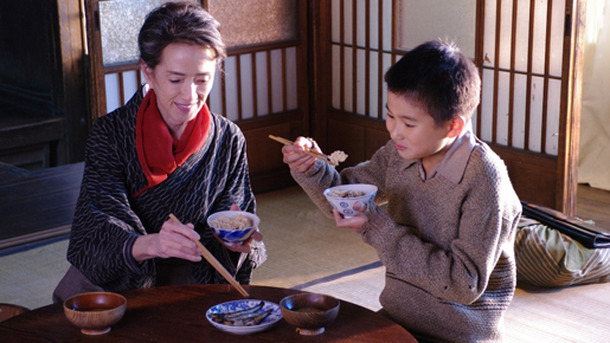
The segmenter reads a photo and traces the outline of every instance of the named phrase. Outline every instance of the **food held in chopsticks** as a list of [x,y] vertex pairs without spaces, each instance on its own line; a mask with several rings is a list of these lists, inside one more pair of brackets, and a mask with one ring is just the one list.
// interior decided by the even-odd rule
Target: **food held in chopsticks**
[[[345,161],[348,156],[345,152],[339,150],[335,151],[330,155],[326,155],[313,150],[304,150],[304,152],[308,154],[324,161],[335,167],[340,163]],[[294,143],[287,139],[273,135],[269,135],[269,139],[270,138],[279,142],[285,145],[291,145]]]
[[213,321],[227,325],[244,326],[257,325],[267,317],[272,312],[273,308],[265,309],[264,308],[265,301],[262,301],[251,307],[228,312],[213,313],[209,315]]
[[330,163],[330,164],[334,166],[338,166],[339,163],[343,162],[347,159],[348,155],[345,152],[338,150],[336,151],[335,151],[329,155]]

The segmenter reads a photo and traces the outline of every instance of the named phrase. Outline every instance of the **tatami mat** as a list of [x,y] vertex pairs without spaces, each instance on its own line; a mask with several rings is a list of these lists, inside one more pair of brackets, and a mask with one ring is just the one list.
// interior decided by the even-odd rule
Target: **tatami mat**
[[15,249],[4,251],[0,257],[0,303],[14,303],[32,309],[52,303],[52,293],[61,278],[68,268],[69,264],[66,259],[68,241],[66,236],[57,240],[46,241],[42,244],[33,244]]
[[268,259],[255,273],[253,277],[253,284],[271,285],[291,288],[304,283],[372,263],[378,260],[375,250],[361,241],[360,236],[349,229],[339,229],[335,227],[333,220],[322,215],[321,211],[314,206],[300,189],[291,188],[278,193],[277,192],[258,195],[258,214],[261,219],[261,229],[268,252]]

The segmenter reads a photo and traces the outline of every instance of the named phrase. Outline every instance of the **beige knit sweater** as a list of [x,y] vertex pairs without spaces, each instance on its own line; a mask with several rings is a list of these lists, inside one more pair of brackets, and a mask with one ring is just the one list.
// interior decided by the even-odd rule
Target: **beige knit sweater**
[[513,246],[516,227],[521,213],[521,205],[509,179],[505,164],[487,145],[467,131],[454,142],[437,168],[426,179],[419,161],[406,161],[399,156],[391,141],[377,151],[371,160],[343,170],[340,174],[333,168],[318,161],[308,172],[291,174],[322,211],[330,216],[332,209],[323,196],[324,188],[342,183],[372,183],[379,188],[375,201],[379,203],[387,201],[387,213],[375,205],[369,209],[368,220],[362,231],[363,240],[375,248],[386,269],[385,287],[380,296],[380,302],[391,317],[419,338],[434,342],[502,342],[504,313],[512,299],[516,282],[516,271]]

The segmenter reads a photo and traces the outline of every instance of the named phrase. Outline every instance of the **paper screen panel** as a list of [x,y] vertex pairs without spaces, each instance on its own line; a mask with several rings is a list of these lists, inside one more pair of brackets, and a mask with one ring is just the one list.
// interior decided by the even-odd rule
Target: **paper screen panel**
[[115,64],[134,62],[139,60],[139,51],[137,43],[137,38],[141,27],[147,14],[152,10],[162,4],[171,1],[165,0],[150,0],[144,1],[122,0],[115,0],[111,1],[99,1],[100,21],[100,25],[102,41],[103,62],[104,66]]
[[409,50],[424,42],[439,38],[455,42],[466,55],[474,57],[475,46],[476,0],[449,1],[443,0],[403,0],[398,2],[397,25],[398,37],[396,37],[398,48]]
[[220,30],[227,47],[258,45],[266,43],[296,40],[299,38],[298,29],[299,22],[298,1],[288,0],[207,0],[209,11],[221,24]]

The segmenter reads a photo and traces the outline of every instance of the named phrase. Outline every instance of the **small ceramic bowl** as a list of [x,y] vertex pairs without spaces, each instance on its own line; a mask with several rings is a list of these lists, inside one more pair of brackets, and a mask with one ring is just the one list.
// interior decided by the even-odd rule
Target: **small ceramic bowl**
[[65,301],[63,305],[65,315],[70,322],[80,328],[82,333],[88,335],[99,335],[107,333],[111,330],[111,326],[119,322],[122,318],[125,312],[127,302],[125,297],[119,294],[110,292],[90,292],[88,293],[82,293],[71,297]]
[[334,321],[338,314],[340,306],[340,301],[332,296],[314,293],[298,293],[284,298],[279,302],[283,317],[289,324],[296,327],[300,335],[317,335],[325,332],[325,327]]
[[354,208],[354,206],[357,202],[363,205],[367,205],[373,201],[378,189],[375,185],[367,184],[347,184],[343,185],[340,185],[329,188],[324,191],[324,195],[328,201],[338,212],[342,214],[344,218],[350,218],[362,213]]
[[257,229],[260,222],[260,218],[254,214],[243,211],[233,211],[229,210],[214,213],[207,218],[207,222],[217,236],[221,239],[227,242],[232,243],[240,242],[246,240]]

